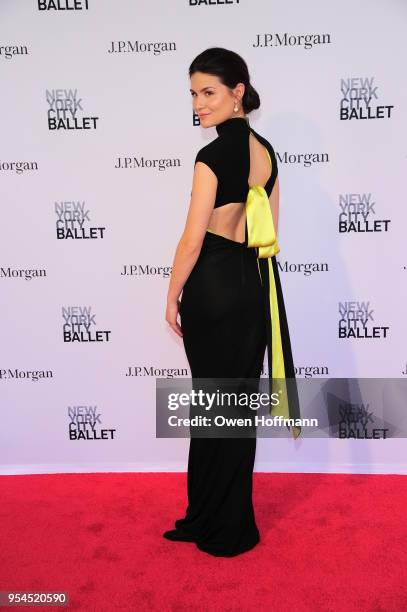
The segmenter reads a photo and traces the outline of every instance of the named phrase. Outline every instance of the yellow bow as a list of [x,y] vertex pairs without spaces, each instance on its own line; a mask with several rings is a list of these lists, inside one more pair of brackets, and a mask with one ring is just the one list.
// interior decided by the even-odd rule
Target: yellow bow
[[258,185],[250,187],[246,202],[247,231],[248,233],[248,247],[259,247],[258,258],[265,258],[272,257],[280,251],[276,236],[275,229],[269,199],[264,187]]

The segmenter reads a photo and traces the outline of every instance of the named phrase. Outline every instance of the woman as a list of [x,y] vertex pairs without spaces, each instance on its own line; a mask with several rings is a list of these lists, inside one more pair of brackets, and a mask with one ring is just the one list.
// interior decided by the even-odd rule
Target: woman
[[[259,379],[267,345],[270,371],[274,378],[295,377],[289,336],[275,255],[279,250],[276,238],[278,218],[279,188],[275,153],[269,142],[250,127],[246,115],[260,106],[259,96],[251,84],[246,63],[237,53],[221,48],[210,48],[196,57],[189,69],[194,111],[199,115],[202,128],[216,127],[217,138],[201,149],[196,155],[190,206],[184,230],[176,250],[167,299],[166,321],[182,339],[193,378],[241,378]],[[191,437],[188,464],[188,505],[185,517],[174,522],[176,529],[165,532],[163,536],[170,540],[195,542],[199,549],[215,556],[234,556],[252,549],[260,540],[252,503],[252,477],[256,446],[256,436],[243,438],[205,438]],[[297,403],[293,400],[281,413],[299,416]],[[179,313],[182,325],[176,321]]]

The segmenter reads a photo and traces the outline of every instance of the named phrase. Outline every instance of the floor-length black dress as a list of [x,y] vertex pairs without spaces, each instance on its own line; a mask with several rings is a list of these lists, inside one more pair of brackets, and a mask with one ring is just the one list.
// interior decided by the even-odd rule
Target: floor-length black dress
[[[245,241],[241,243],[207,230],[197,262],[184,285],[180,306],[181,325],[185,350],[193,378],[259,378],[267,347],[269,363],[269,376],[295,377],[285,311],[275,254],[279,251],[268,198],[277,179],[277,161],[273,148],[268,141],[253,130],[245,118],[230,118],[216,126],[218,137],[198,152],[195,162],[201,161],[212,169],[218,180],[215,208],[231,202],[246,204],[246,224]],[[214,437],[207,438],[191,437],[188,462],[188,505],[185,517],[174,522],[176,529],[193,537],[199,549],[216,556],[233,556],[252,549],[260,540],[252,503],[252,478],[256,447],[256,436],[237,438]],[[249,188],[250,156],[249,137],[250,131],[267,150],[271,164],[271,175],[266,185]],[[292,401],[288,413],[298,415],[298,405]]]

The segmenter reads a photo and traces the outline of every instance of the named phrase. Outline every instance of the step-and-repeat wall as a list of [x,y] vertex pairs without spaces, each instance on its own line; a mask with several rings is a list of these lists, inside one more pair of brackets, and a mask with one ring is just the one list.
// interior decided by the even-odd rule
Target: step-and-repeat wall
[[[0,0],[0,179],[1,201],[0,246],[0,391],[1,395],[0,464],[1,473],[186,469],[188,439],[159,439],[155,433],[155,379],[190,376],[182,342],[165,323],[166,296],[174,253],[188,211],[195,153],[216,136],[215,128],[202,129],[193,113],[188,68],[195,56],[208,47],[219,46],[234,50],[247,61],[253,84],[261,96],[261,108],[250,114],[250,124],[273,144],[278,160],[281,191],[278,258],[298,378],[385,377],[402,379],[406,374],[406,199],[406,92],[405,75],[407,4],[399,0],[334,0],[171,0]],[[403,439],[341,439],[329,437],[322,439],[259,439],[255,470],[285,471],[404,472],[407,462]]]

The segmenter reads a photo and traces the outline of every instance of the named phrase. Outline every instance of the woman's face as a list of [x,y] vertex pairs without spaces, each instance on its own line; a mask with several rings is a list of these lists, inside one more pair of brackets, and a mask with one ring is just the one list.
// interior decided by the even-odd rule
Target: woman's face
[[[198,114],[202,126],[206,128],[215,126],[220,123],[232,117],[244,117],[241,101],[244,91],[244,84],[240,83],[232,90],[224,85],[217,76],[200,72],[194,72],[190,80],[193,105],[193,110]],[[238,112],[234,112],[234,107],[237,102],[239,108]]]

